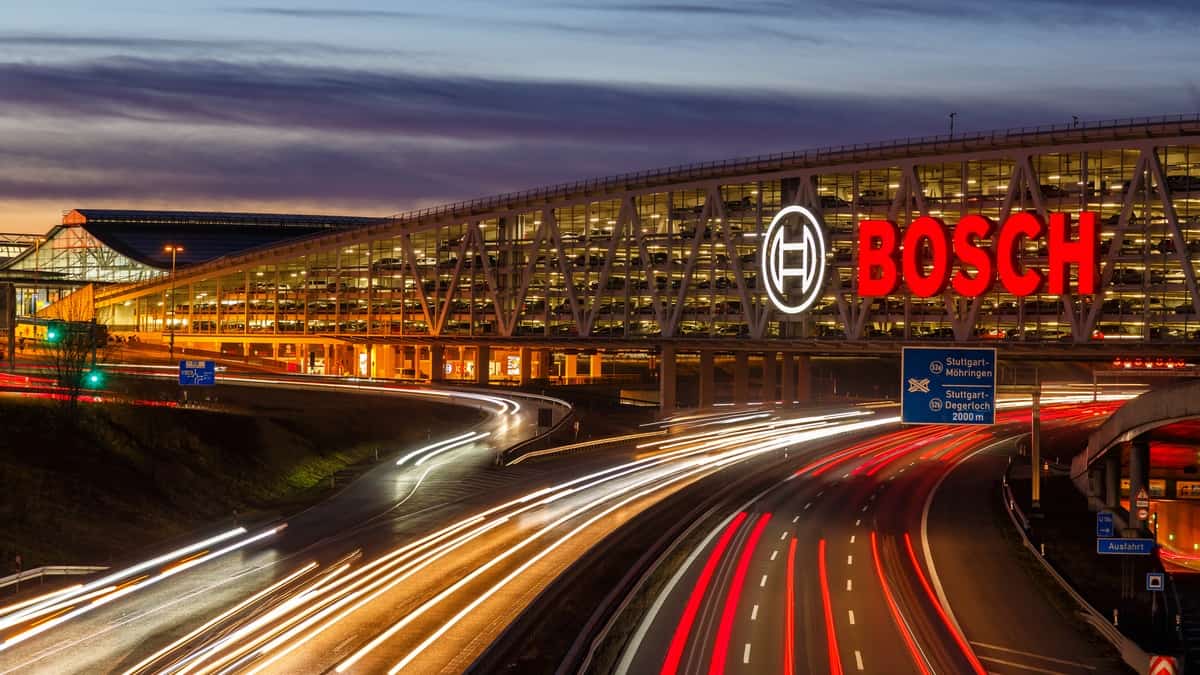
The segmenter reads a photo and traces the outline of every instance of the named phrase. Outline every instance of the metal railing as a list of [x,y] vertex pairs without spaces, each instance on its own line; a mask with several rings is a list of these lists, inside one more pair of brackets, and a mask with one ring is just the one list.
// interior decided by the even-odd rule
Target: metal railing
[[106,566],[44,566],[20,572],[4,577],[0,577],[0,589],[34,580],[41,582],[48,576],[75,576],[92,574],[108,570]]
[[[1182,124],[1196,125],[1190,132],[1200,136],[1200,114],[1179,114],[1153,117],[1133,117],[1097,121],[1018,127],[987,131],[899,138],[883,141],[822,147],[804,150],[677,165],[564,183],[453,202],[436,206],[396,213],[376,224],[305,236],[243,250],[180,271],[189,275],[219,267],[275,247],[300,245],[319,240],[334,241],[349,235],[358,238],[379,229],[424,219],[454,215],[464,217],[502,207],[517,208],[568,196],[617,189],[623,190],[754,171],[775,170],[858,159],[865,155],[876,158],[936,153],[952,143],[961,152],[973,145],[994,148],[1032,145],[1043,136],[1068,133],[1086,141],[1098,140],[1098,133],[1114,138],[1154,136],[1154,131],[1183,133]],[[160,278],[97,293],[101,297],[162,283]],[[1122,133],[1137,129],[1137,134]]]

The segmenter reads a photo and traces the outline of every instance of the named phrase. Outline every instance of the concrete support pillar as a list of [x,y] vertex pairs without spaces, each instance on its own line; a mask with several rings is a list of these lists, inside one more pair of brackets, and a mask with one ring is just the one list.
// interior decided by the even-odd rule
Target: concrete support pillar
[[522,347],[519,352],[520,358],[520,364],[519,383],[522,387],[528,385],[533,378],[532,367],[532,363],[533,349]]
[[761,398],[764,405],[774,405],[778,399],[777,388],[778,379],[777,372],[777,352],[772,351],[768,351],[763,354],[761,394]]
[[429,345],[430,363],[430,383],[439,383],[445,381],[445,374],[444,345],[434,343]]
[[672,414],[676,408],[676,356],[674,346],[664,345],[661,349],[659,360],[659,391],[660,415],[665,416]]
[[475,383],[481,385],[486,385],[489,383],[490,371],[490,346],[485,345],[481,345],[476,348],[475,373]]
[[565,364],[565,369],[564,376],[570,381],[578,377],[578,358],[577,354],[567,353],[564,358]]
[[712,407],[715,401],[715,373],[714,354],[712,350],[701,350],[699,357],[699,407],[704,408]]
[[537,352],[536,377],[540,379],[547,379],[551,376],[552,356],[550,349],[539,349]]
[[800,405],[805,405],[812,402],[812,379],[811,356],[807,354],[798,354],[796,359],[795,388],[796,399],[799,401]]
[[734,356],[734,370],[733,377],[734,399],[735,404],[740,405],[746,405],[749,401],[749,384],[748,353],[743,351],[737,351]]
[[1130,443],[1130,459],[1129,463],[1130,481],[1130,505],[1129,509],[1131,526],[1135,525],[1144,529],[1148,521],[1137,519],[1136,508],[1134,501],[1138,493],[1144,489],[1149,495],[1150,459],[1150,448],[1148,439],[1144,435],[1136,438]]
[[592,380],[596,380],[602,377],[602,367],[603,359],[601,353],[598,352],[590,356],[590,376]]
[[781,384],[781,393],[782,405],[785,407],[791,407],[795,401],[796,395],[795,358],[795,354],[791,352],[783,352],[781,355],[781,366],[780,370]]
[[1108,451],[1104,458],[1104,482],[1103,497],[1105,506],[1111,509],[1117,508],[1120,504],[1121,458],[1120,448],[1113,448]]

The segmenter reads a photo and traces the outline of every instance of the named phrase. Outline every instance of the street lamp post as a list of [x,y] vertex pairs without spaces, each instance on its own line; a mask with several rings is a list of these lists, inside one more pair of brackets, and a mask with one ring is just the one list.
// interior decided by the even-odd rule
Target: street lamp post
[[35,256],[34,265],[35,269],[34,280],[34,291],[31,306],[31,315],[36,319],[37,311],[37,299],[40,288],[40,245],[44,242],[45,238],[40,236],[35,239]]
[[174,362],[175,330],[174,320],[175,316],[175,301],[174,297],[175,289],[176,259],[177,253],[184,251],[183,247],[178,245],[169,244],[164,247],[164,252],[171,253],[170,292],[170,298],[168,326],[169,334],[169,351],[170,359]]

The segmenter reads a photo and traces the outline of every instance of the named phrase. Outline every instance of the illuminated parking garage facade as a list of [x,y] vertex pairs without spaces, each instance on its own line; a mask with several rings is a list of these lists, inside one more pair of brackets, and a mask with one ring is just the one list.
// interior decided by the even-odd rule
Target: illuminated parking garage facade
[[[370,353],[370,373],[488,377],[445,366],[442,346],[514,351],[490,366],[492,377],[537,370],[546,350],[588,346],[630,350],[689,349],[830,351],[893,350],[902,342],[986,342],[1026,349],[1106,351],[1120,345],[1170,344],[1184,351],[1200,343],[1200,307],[1195,264],[1200,258],[1200,119],[1190,116],[1069,125],[851,146],[664,169],[481,199],[404,214],[372,225],[273,246],[181,270],[173,280],[162,279],[102,290],[96,295],[99,316],[116,330],[137,331],[152,338],[174,327],[177,342],[289,359],[311,368],[318,352],[325,372],[367,372],[363,354]],[[858,294],[858,223],[891,220],[901,231],[925,215],[952,224],[974,214],[1000,224],[1021,213],[1046,222],[1056,213],[1076,220],[1091,212],[1097,223],[1097,292],[1081,296],[1071,290],[1080,270],[1070,269],[1066,292],[1015,295],[999,283],[972,298],[947,291],[919,298],[905,286],[881,298]],[[792,205],[811,213],[823,238],[821,286],[800,312],[772,299],[761,250],[775,216]],[[1022,266],[1045,268],[1046,240],[1028,236],[1015,244]],[[357,356],[338,356],[339,345],[359,345]],[[995,249],[995,237],[978,240],[981,249]]]

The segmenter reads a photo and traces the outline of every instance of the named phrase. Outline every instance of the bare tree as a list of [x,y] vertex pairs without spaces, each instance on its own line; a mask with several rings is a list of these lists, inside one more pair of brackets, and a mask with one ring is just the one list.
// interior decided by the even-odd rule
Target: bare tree
[[64,390],[63,406],[72,412],[78,409],[78,398],[85,387],[98,385],[99,381],[88,381],[99,377],[96,365],[104,350],[107,340],[107,331],[95,321],[92,287],[89,285],[56,302],[39,313],[39,318],[46,320],[45,333],[39,345],[45,361],[55,376],[58,386]]

